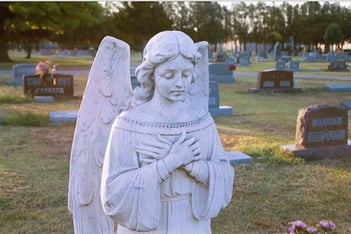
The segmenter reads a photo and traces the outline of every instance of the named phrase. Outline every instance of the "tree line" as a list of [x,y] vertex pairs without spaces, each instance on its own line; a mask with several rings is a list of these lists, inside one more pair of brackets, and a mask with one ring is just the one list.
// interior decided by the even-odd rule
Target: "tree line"
[[94,2],[0,2],[0,62],[10,61],[8,54],[8,48],[24,48],[29,58],[32,50],[41,42],[46,41],[56,42],[65,49],[97,47],[102,38],[106,35],[114,36],[129,43],[136,50],[141,50],[151,36],[162,30],[181,30],[188,34],[196,41],[206,40],[213,46],[226,42],[240,42],[244,51],[248,42],[271,44],[278,42],[284,42],[292,38],[296,44],[318,47],[321,43],[325,45],[327,50],[331,44],[341,46],[343,42],[351,40],[351,9],[336,2],[326,2],[322,4],[317,1],[291,5],[287,2],[277,5],[269,5],[263,2],[252,3],[236,2],[229,7],[223,6],[216,2],[170,2],[166,1],[162,2],[117,2],[107,1],[102,4]]

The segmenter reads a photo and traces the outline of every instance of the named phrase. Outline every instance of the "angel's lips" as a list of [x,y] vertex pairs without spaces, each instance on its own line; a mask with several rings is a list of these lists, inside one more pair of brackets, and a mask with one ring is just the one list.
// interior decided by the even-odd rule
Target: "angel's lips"
[[177,90],[169,92],[171,93],[178,96],[183,95],[184,95],[185,91],[183,90]]

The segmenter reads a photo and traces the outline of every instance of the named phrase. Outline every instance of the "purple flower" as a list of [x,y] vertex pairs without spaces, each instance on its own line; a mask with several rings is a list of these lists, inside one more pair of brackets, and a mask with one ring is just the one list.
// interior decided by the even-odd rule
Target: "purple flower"
[[329,224],[331,229],[335,229],[336,228],[336,224],[334,222],[330,221],[329,220]]
[[312,226],[310,227],[308,227],[307,230],[309,233],[317,233],[318,229],[316,227]]
[[296,226],[292,225],[287,229],[289,230],[289,234],[295,234],[295,227]]
[[335,223],[334,223],[331,221],[323,220],[319,222],[320,226],[325,230],[328,229],[335,229],[336,227]]
[[291,224],[294,226],[298,227],[299,228],[306,228],[307,226],[303,221],[299,220],[295,221],[294,220]]

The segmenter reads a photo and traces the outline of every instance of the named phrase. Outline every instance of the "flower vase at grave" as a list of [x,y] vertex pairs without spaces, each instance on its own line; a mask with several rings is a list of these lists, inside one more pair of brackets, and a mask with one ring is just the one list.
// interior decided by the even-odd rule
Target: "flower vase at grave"
[[44,74],[43,74],[40,76],[42,80],[42,84],[45,85],[46,85],[50,86],[55,85],[56,81],[55,83],[54,75],[50,73],[46,73]]

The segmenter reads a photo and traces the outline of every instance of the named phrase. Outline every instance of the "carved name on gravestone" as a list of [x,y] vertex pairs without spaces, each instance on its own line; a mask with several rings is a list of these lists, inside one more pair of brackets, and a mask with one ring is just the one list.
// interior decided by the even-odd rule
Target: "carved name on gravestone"
[[311,148],[316,147],[322,147],[336,145],[347,145],[348,141],[348,116],[347,109],[340,107],[333,106],[322,104],[320,105],[314,105],[304,108],[300,109],[298,115],[297,119],[296,132],[295,144],[297,149]]
[[293,73],[292,71],[282,70],[277,70],[273,69],[271,70],[266,70],[258,72],[257,87],[257,89],[289,89],[293,88]]
[[72,75],[60,74],[54,74],[54,81],[53,81],[49,84],[43,84],[42,80],[39,75],[28,75],[24,76],[24,94],[32,96],[59,96],[72,97],[74,94],[74,90],[73,77]]

